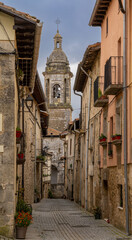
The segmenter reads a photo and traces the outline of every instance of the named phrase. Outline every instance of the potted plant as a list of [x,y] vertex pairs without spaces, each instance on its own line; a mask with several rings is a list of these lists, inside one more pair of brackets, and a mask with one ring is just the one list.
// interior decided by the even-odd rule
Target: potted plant
[[20,82],[22,82],[24,78],[24,71],[23,73],[22,69],[19,68],[18,71],[18,78]]
[[48,189],[48,198],[52,199],[53,197],[53,195],[50,189]]
[[106,141],[107,138],[102,132],[99,138],[100,142],[102,142]]
[[99,207],[94,207],[93,210],[93,212],[95,219],[101,219],[101,214],[102,216],[101,212],[101,208]]
[[116,134],[115,137],[115,139],[121,139],[122,135],[120,134]]
[[18,154],[18,158],[21,160],[25,159],[24,158],[24,153],[20,152]]
[[32,222],[32,206],[30,204],[26,204],[24,200],[20,198],[19,199],[17,203],[16,210],[15,220],[16,228],[16,238],[19,239],[23,238],[24,240],[26,233],[27,228]]
[[16,129],[16,138],[20,138],[22,133],[20,128],[18,126]]
[[25,212],[24,211],[20,212],[17,212],[15,216],[16,232],[16,238],[19,239],[25,239],[27,228],[32,222],[32,216],[29,212]]
[[45,161],[45,156],[41,155],[40,155],[36,157],[36,159],[41,161]]
[[121,134],[116,134],[112,136],[112,141],[116,140],[120,140],[122,136]]
[[113,153],[112,150],[109,150],[108,152],[108,156],[112,156]]
[[99,99],[102,95],[102,92],[100,88],[98,90],[98,97]]

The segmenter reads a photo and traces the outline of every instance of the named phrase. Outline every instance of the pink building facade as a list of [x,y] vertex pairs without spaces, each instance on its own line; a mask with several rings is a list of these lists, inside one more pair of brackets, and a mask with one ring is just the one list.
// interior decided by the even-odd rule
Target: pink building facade
[[[132,112],[131,108],[132,100],[131,88],[132,70],[131,63],[132,61],[131,52],[132,34],[131,36],[132,13],[132,4],[130,0],[126,1],[126,14],[123,14],[120,8],[119,2],[114,0],[106,0],[108,1],[97,0],[89,23],[90,26],[101,26],[101,53],[100,76],[96,79],[94,92],[96,101],[96,108],[100,99],[104,101],[107,96],[109,102],[102,105],[100,127],[100,135],[101,137],[99,141],[100,155],[101,183],[101,200],[102,214],[103,218],[108,218],[112,224],[122,229],[127,229],[132,234],[132,208],[131,210],[132,200],[131,196],[132,194],[132,160],[131,156],[132,142]],[[126,104],[126,115],[127,123],[126,125],[127,133],[124,139],[124,126],[125,128],[124,115],[125,108],[124,101],[124,96],[125,90],[127,95]],[[124,143],[126,146],[127,176],[124,175]],[[123,87],[124,79],[124,70],[126,74],[126,88]],[[124,68],[124,58],[126,58],[126,65]],[[126,46],[124,46],[124,37],[126,40]],[[126,16],[126,22],[124,26],[125,17]],[[125,186],[126,178],[128,182]],[[126,201],[126,196],[128,197],[128,201]],[[124,55],[125,51],[126,49],[126,54]],[[128,211],[128,217],[127,214],[127,209]]]

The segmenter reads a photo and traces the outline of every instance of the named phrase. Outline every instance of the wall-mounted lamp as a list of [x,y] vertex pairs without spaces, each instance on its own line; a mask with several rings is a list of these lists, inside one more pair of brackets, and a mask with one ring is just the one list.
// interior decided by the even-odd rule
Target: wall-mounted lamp
[[32,108],[33,106],[33,99],[31,95],[30,95],[25,99],[26,105],[28,108]]

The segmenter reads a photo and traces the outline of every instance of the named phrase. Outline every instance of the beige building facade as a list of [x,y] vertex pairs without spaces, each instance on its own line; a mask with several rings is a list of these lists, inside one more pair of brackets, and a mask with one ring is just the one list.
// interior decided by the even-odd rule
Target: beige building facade
[[[14,238],[14,217],[16,209],[16,204],[20,193],[27,203],[32,203],[34,200],[34,162],[32,162],[32,156],[34,145],[34,126],[36,119],[33,117],[36,104],[37,108],[37,117],[40,130],[36,129],[36,135],[40,140],[42,129],[44,133],[47,126],[47,116],[41,118],[40,110],[47,111],[46,105],[42,108],[37,106],[42,102],[40,98],[36,99],[38,89],[35,84],[40,87],[38,79],[36,83],[36,73],[39,48],[42,25],[38,19],[29,15],[16,10],[13,8],[0,3],[0,49],[0,87],[1,91],[0,96],[0,136],[1,140],[0,151],[0,227],[0,235]],[[29,110],[27,106],[27,97],[32,94],[33,100],[33,106]],[[30,57],[29,55],[29,51],[26,51],[24,47],[30,39],[31,35],[33,36],[30,45]],[[21,128],[22,136],[19,140],[16,137],[16,129],[17,127]],[[24,153],[24,159],[20,158],[19,152]],[[43,93],[40,94],[43,96],[43,101],[45,101]]]
[[[77,158],[79,160],[77,164],[78,164],[78,171],[80,175],[80,183],[78,183],[79,189],[76,187],[76,189],[79,193],[79,197],[75,198],[75,201],[80,202],[81,206],[87,209],[92,211],[94,207],[100,206],[99,198],[100,200],[100,183],[99,178],[100,174],[99,169],[99,152],[98,143],[100,123],[100,109],[94,107],[94,82],[98,75],[100,70],[100,43],[95,43],[97,44],[89,45],[85,52],[82,60],[78,66],[74,86],[74,92],[80,92],[82,97],[81,103],[80,124],[81,122],[79,135],[78,137],[79,145],[77,143],[77,148],[80,144],[79,154]],[[79,169],[80,166],[80,171]]]

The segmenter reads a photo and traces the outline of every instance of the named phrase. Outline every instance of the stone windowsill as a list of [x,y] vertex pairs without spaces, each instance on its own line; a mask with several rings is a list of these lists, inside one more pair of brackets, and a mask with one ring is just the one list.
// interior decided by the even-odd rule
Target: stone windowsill
[[120,210],[124,210],[122,209],[124,208],[119,206],[118,209]]

